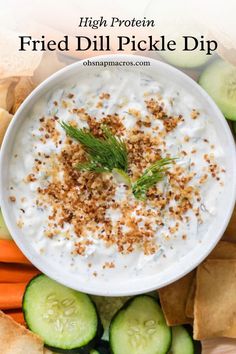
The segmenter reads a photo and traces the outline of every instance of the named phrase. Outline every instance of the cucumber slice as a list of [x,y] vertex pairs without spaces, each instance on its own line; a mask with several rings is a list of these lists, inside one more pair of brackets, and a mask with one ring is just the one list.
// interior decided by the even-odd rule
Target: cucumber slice
[[3,239],[11,239],[11,236],[7,228],[3,218],[1,210],[0,211],[0,238]]
[[[108,341],[109,339],[109,329],[110,323],[113,317],[117,312],[131,297],[125,296],[127,297],[110,297],[92,296],[92,299],[95,303],[99,313],[104,330],[103,337],[102,335],[103,342]],[[153,292],[147,294],[149,295],[157,299],[158,299],[158,295],[157,291],[153,291]]]
[[186,329],[182,326],[174,326],[176,327],[172,327],[172,341],[171,350],[170,348],[169,354],[194,354],[194,346],[192,338]]
[[227,119],[236,120],[236,67],[220,59],[208,66],[199,78],[199,83],[208,93],[213,99],[219,107]]
[[176,51],[169,51],[161,53],[161,56],[169,63],[180,68],[187,68],[191,69],[196,68],[202,66],[207,63],[207,62],[210,58],[203,52],[186,52],[181,50],[183,49],[176,49]]
[[44,341],[46,346],[57,352],[66,353],[75,353],[82,352],[86,353],[95,346],[102,333],[102,327],[98,317],[96,307],[88,295],[70,289],[52,280],[44,275],[39,275],[31,280],[26,289],[23,300],[23,309],[25,320],[30,330],[39,335]]
[[113,354],[166,354],[171,344],[171,331],[165,321],[162,310],[155,299],[146,295],[142,295],[134,298],[129,301],[124,306],[113,318],[110,327],[110,346]]
[[183,325],[184,329],[187,331],[189,335],[192,339],[194,347],[194,354],[201,354],[202,352],[202,346],[200,341],[196,340],[193,339],[193,327],[190,325]]
[[88,353],[91,354],[102,354],[97,351],[98,350],[93,349]]
[[177,36],[176,38],[172,38],[175,40],[176,44],[176,50],[172,51],[168,51],[162,52],[160,53],[163,58],[169,63],[175,66],[182,68],[196,68],[202,66],[208,62],[211,56],[207,55],[204,51],[183,51],[183,40],[182,36]]

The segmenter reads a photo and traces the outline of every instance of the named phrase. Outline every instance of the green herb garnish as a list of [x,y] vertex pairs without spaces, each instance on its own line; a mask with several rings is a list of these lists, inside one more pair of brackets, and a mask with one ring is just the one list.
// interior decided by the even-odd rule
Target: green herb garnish
[[145,200],[148,190],[152,187],[158,182],[162,180],[165,176],[167,169],[168,171],[169,165],[176,159],[170,158],[164,158],[159,160],[155,163],[145,170],[141,177],[140,177],[136,180],[132,186],[132,191],[135,197],[140,200]]
[[132,191],[135,197],[140,200],[145,200],[149,189],[164,178],[167,171],[170,165],[176,158],[164,158],[159,160],[144,171],[144,173],[132,184],[128,175],[128,152],[125,143],[121,138],[114,136],[107,126],[103,125],[102,128],[104,138],[96,138],[92,133],[85,129],[78,129],[64,122],[60,122],[62,127],[71,138],[73,138],[82,144],[88,155],[88,161],[84,163],[80,163],[76,165],[76,168],[82,171],[89,171],[98,173],[107,172],[112,172],[114,176],[119,176],[115,179],[121,180],[132,188]]
[[99,173],[104,172],[112,171],[114,169],[121,170],[127,173],[128,167],[128,155],[126,146],[124,142],[121,138],[114,136],[107,126],[103,125],[102,128],[104,138],[97,138],[90,132],[85,129],[79,129],[67,124],[63,121],[61,125],[68,135],[81,143],[88,155],[88,162],[78,164],[76,168],[83,171],[90,171]]

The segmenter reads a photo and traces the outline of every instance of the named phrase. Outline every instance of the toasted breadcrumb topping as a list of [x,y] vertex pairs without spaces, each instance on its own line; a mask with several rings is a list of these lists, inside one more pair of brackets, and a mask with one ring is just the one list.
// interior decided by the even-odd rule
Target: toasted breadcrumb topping
[[[208,173],[218,179],[219,168],[214,161],[214,156],[203,155],[207,166],[207,171],[203,172],[199,179],[198,183],[191,183],[197,175],[174,162],[170,170],[166,174],[165,187],[161,188],[158,184],[148,190],[147,201],[140,201],[134,198],[127,185],[122,186],[127,192],[127,198],[117,201],[117,182],[111,173],[95,173],[80,171],[75,168],[76,164],[86,161],[87,157],[83,147],[77,142],[65,136],[59,127],[58,116],[40,117],[41,142],[45,143],[49,140],[61,148],[51,156],[41,153],[35,161],[32,173],[27,176],[26,183],[33,183],[47,161],[46,167],[47,184],[38,188],[37,206],[46,207],[50,206],[52,211],[49,217],[48,230],[44,235],[49,238],[56,237],[67,223],[71,225],[78,239],[75,243],[73,254],[82,256],[86,255],[87,248],[92,246],[95,241],[102,241],[108,247],[112,245],[116,247],[118,252],[125,254],[133,252],[137,248],[141,249],[145,255],[155,254],[159,248],[158,241],[156,236],[159,227],[164,225],[164,220],[173,220],[172,225],[167,225],[168,232],[165,237],[167,241],[179,230],[179,222],[183,220],[189,223],[188,211],[192,210],[201,223],[201,213],[199,208],[193,209],[194,201],[201,202],[199,187],[207,181]],[[103,137],[102,125],[106,124],[113,134],[124,137],[128,152],[129,166],[129,175],[132,180],[136,180],[144,171],[148,167],[162,157],[163,150],[168,155],[165,143],[165,136],[173,131],[184,119],[182,115],[174,116],[168,114],[161,101],[152,98],[145,101],[148,115],[143,116],[141,112],[135,109],[129,109],[128,113],[135,118],[135,126],[127,132],[121,118],[117,113],[104,115],[99,120],[92,116],[83,108],[72,108],[71,113],[77,115],[82,121],[86,122],[92,134],[98,137]],[[103,108],[103,101],[110,98],[110,93],[102,93],[99,97],[97,108]],[[152,133],[144,129],[151,127],[151,122],[156,119],[161,120],[163,125],[163,130],[158,126],[152,127]],[[116,211],[121,214],[117,221],[110,216],[110,211]],[[107,262],[103,265],[103,269],[114,268],[116,264]],[[199,112],[193,110],[190,116],[194,119],[198,118]],[[70,107],[67,101],[60,103],[70,111]],[[69,123],[76,127],[78,123],[72,119]],[[182,138],[187,144],[190,138],[186,136]],[[180,156],[186,156],[187,154],[184,150],[180,152]],[[68,98],[72,99],[73,95],[69,93]],[[186,239],[187,235],[183,234],[182,239]],[[16,201],[11,197],[11,201]]]

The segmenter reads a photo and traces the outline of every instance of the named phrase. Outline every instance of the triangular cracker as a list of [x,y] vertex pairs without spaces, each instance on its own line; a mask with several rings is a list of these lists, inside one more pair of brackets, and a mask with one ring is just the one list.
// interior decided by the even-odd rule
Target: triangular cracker
[[192,271],[182,278],[175,282],[163,288],[158,291],[162,308],[168,325],[178,325],[188,323],[192,323],[191,319],[187,318],[185,311],[187,298],[192,281],[195,275],[195,271]]
[[0,311],[0,348],[1,353],[8,354],[44,354],[44,344],[41,338],[17,323],[9,316],[5,315],[4,313]]
[[199,266],[197,270],[197,283],[194,310],[194,338],[199,340],[217,337],[225,337],[236,338],[236,260],[218,260],[208,259]]

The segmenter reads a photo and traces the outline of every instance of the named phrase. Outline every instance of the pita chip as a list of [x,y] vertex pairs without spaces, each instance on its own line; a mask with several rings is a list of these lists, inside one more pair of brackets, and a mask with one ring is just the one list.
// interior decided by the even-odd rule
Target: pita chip
[[43,354],[56,354],[54,351],[54,353],[50,350],[46,348],[44,348]]
[[6,315],[0,311],[0,343],[1,353],[8,354],[24,354],[28,353],[33,354],[43,354],[44,346],[43,342],[40,337],[39,337],[33,333],[17,323],[10,317]]
[[[207,258],[208,259],[236,259],[236,243],[228,242],[224,241],[220,241]],[[190,288],[187,300],[186,307],[186,316],[190,318],[194,318],[194,302],[196,286],[196,279],[194,278]]]
[[42,52],[26,51],[19,51],[19,40],[17,36],[21,34],[13,31],[1,28],[0,31],[0,46],[1,50],[0,63],[0,78],[3,79],[11,77],[28,76],[33,76],[35,70],[38,66],[41,60],[42,56]]
[[236,209],[235,207],[230,221],[227,227],[223,236],[223,240],[226,241],[232,242],[236,243]]
[[236,338],[236,260],[230,260],[208,259],[199,266],[197,270],[197,281],[194,310],[194,338],[200,340],[217,337],[223,337]]
[[236,243],[224,241],[220,241],[207,258],[208,259],[236,259]]
[[185,312],[187,317],[190,318],[194,318],[194,302],[195,298],[196,284],[196,278],[194,277],[191,284],[188,295],[187,299]]
[[14,101],[14,88],[17,82],[17,79],[15,78],[8,78],[10,79],[1,80],[0,83],[0,108],[2,108],[8,111],[10,111],[12,108]]
[[19,80],[19,81],[15,87],[14,94],[14,103],[12,109],[12,113],[14,114],[22,103],[31,92],[34,88],[34,85],[32,79],[29,77],[21,77]]
[[190,287],[193,279],[195,275],[195,271],[192,271],[182,278],[175,282],[159,290],[158,291],[160,299],[161,304],[167,324],[171,326],[174,325],[179,325],[188,323],[192,323],[192,320],[186,316],[185,311],[187,299]]
[[12,118],[12,115],[4,109],[0,108],[0,146],[1,146],[5,133],[10,122]]

